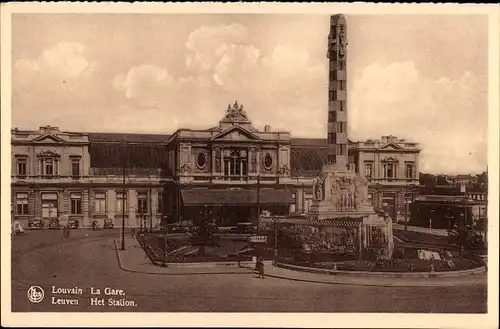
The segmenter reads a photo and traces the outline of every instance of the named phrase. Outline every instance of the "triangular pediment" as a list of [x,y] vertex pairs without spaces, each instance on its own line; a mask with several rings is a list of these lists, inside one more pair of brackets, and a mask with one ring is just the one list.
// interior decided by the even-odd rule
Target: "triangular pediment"
[[380,150],[401,150],[402,148],[402,147],[396,144],[392,143],[387,143],[389,144],[386,144],[380,147]]
[[33,140],[33,142],[40,143],[53,143],[55,144],[64,143],[64,140],[56,136],[49,134],[45,134],[43,135],[38,137]]
[[231,141],[258,141],[261,139],[260,138],[251,132],[239,126],[235,126],[230,128],[223,131],[217,135],[212,138],[212,140]]

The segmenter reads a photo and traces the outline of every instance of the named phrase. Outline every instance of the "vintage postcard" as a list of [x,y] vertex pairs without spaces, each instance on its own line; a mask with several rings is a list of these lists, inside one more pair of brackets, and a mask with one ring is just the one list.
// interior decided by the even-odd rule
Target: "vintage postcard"
[[393,327],[494,328],[498,326],[498,85],[499,7],[484,5],[325,4],[245,4],[13,3],[2,6],[2,326],[70,326]]

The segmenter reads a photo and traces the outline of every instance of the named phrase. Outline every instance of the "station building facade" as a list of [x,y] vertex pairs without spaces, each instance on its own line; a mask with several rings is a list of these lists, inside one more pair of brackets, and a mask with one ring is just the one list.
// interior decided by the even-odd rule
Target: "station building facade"
[[[12,217],[25,225],[32,219],[42,219],[45,224],[56,217],[62,226],[69,220],[78,220],[81,226],[90,226],[95,219],[101,227],[105,219],[119,228],[124,214],[126,227],[156,226],[164,215],[174,222],[192,221],[203,212],[208,212],[218,226],[231,226],[239,222],[255,222],[258,213],[267,210],[274,214],[303,214],[309,211],[313,197],[313,179],[318,176],[327,160],[327,139],[292,138],[289,132],[274,131],[267,125],[262,132],[254,127],[242,105],[236,103],[228,106],[217,126],[203,130],[180,129],[170,135],[165,135],[64,132],[55,127],[45,126],[36,131],[12,130],[12,172],[11,179]],[[395,219],[403,215],[407,205],[403,200],[417,192],[419,151],[418,145],[389,136],[376,141],[349,142],[349,160],[357,172],[370,180],[369,191],[375,208],[386,211]]]

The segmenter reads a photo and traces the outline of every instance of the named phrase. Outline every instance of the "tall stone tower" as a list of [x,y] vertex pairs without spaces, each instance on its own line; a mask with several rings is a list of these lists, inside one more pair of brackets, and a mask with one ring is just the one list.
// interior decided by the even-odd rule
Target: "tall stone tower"
[[330,31],[328,41],[329,75],[328,110],[327,139],[327,159],[328,163],[336,168],[345,170],[348,164],[348,147],[347,124],[347,73],[346,69],[347,51],[347,27],[345,17],[341,14],[331,16],[330,21]]

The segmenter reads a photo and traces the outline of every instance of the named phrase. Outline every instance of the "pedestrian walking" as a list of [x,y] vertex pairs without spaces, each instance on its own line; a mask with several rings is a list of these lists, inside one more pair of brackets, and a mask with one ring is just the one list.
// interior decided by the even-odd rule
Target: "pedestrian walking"
[[264,279],[264,264],[261,259],[258,259],[257,262],[257,269],[259,274],[259,278]]
[[63,237],[65,238],[69,238],[70,233],[69,228],[69,226],[70,225],[66,224],[63,229]]
[[94,230],[95,232],[97,225],[97,223],[94,219],[92,222],[92,230]]

